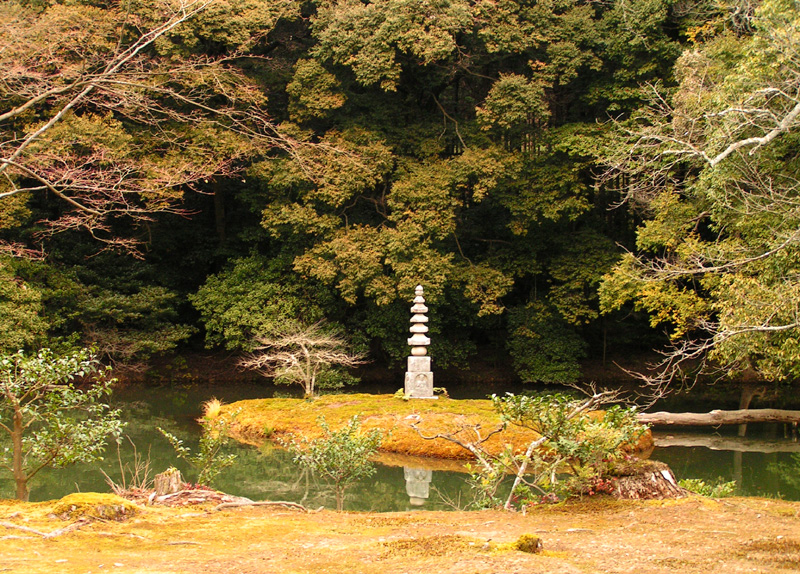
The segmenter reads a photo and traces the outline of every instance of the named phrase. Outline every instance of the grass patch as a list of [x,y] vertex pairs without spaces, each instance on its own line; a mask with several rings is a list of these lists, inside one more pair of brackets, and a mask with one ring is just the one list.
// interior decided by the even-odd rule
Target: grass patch
[[74,493],[64,497],[55,503],[52,508],[53,514],[65,520],[75,520],[81,518],[88,518],[120,521],[128,519],[138,513],[139,509],[136,505],[123,498],[113,494],[101,493]]

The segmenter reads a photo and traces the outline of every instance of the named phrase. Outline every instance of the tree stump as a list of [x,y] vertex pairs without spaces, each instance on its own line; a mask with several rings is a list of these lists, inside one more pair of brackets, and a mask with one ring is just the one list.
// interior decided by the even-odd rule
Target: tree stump
[[666,464],[656,461],[640,461],[632,474],[618,477],[614,479],[615,487],[614,495],[620,499],[661,499],[680,498],[686,496],[686,491],[678,485],[673,473]]
[[180,471],[173,466],[162,473],[155,475],[154,480],[154,485],[156,496],[162,496],[168,494],[172,494],[182,489],[183,480]]

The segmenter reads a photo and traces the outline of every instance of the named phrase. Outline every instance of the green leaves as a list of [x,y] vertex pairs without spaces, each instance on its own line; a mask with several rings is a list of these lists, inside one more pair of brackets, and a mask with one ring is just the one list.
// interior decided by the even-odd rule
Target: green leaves
[[[471,485],[476,493],[476,505],[480,508],[503,506],[506,510],[542,502],[554,502],[571,497],[610,492],[610,479],[618,469],[618,465],[627,458],[626,449],[637,442],[647,427],[637,422],[635,410],[612,406],[603,413],[594,411],[609,400],[607,393],[599,393],[590,397],[578,398],[561,393],[516,395],[508,393],[502,397],[492,395],[493,406],[501,416],[504,424],[511,424],[535,431],[540,437],[531,443],[525,452],[513,452],[510,446],[497,455],[489,455],[481,448],[481,442],[464,443],[453,439],[453,435],[440,435],[479,455],[480,465],[468,466]],[[516,475],[505,505],[498,495],[498,489],[508,475]]]
[[178,457],[184,460],[194,467],[197,472],[197,484],[204,485],[212,485],[215,478],[226,468],[232,465],[237,457],[233,454],[224,452],[224,448],[229,442],[229,420],[219,416],[204,418],[202,422],[204,426],[197,451],[193,454],[190,448],[185,446],[182,441],[172,434],[159,427],[159,431],[168,441],[175,451]]
[[524,382],[571,383],[577,381],[580,373],[579,360],[585,356],[585,344],[578,335],[555,311],[551,306],[538,301],[509,309],[509,336],[507,345],[517,372]]
[[294,462],[312,471],[333,484],[336,491],[337,510],[342,511],[345,490],[354,483],[375,473],[375,466],[369,459],[381,445],[381,429],[373,429],[366,433],[361,431],[361,424],[357,416],[353,416],[348,423],[338,430],[331,430],[324,418],[320,417],[318,424],[322,430],[322,436],[314,439],[292,437],[289,441],[283,443],[294,456]]
[[407,55],[425,65],[449,58],[457,50],[456,36],[471,25],[471,16],[468,4],[462,0],[433,0],[422,2],[410,0],[375,0],[365,3],[360,0],[348,0],[337,2],[323,0],[318,3],[317,14],[313,21],[313,28],[318,44],[314,51],[315,55],[350,67],[361,84],[367,85],[379,83],[383,90],[396,90],[402,68],[399,59]]
[[12,352],[42,339],[47,328],[47,322],[42,316],[42,295],[37,289],[33,288],[16,275],[13,262],[0,258],[0,352]]
[[499,79],[494,83],[485,100],[483,106],[477,108],[477,116],[484,129],[498,128],[501,132],[508,131],[532,130],[545,126],[550,116],[550,111],[545,99],[545,87],[542,83],[530,80],[517,74],[501,74]]
[[340,109],[347,99],[341,89],[339,80],[325,69],[316,59],[304,59],[297,62],[292,80],[286,87],[287,93],[290,97],[289,111],[295,121],[299,121],[328,116],[332,110]]
[[797,198],[800,167],[796,161],[800,109],[796,42],[786,42],[800,30],[797,2],[764,1],[743,28],[728,30],[722,19],[707,27],[694,50],[685,52],[678,65],[680,84],[672,99],[663,95],[641,116],[629,157],[621,163],[631,182],[632,198],[644,202],[651,212],[637,233],[638,255],[627,255],[606,278],[600,294],[604,308],[614,308],[630,299],[650,313],[652,325],[669,324],[676,349],[665,361],[666,370],[659,375],[664,381],[680,375],[680,363],[691,357],[712,363],[711,368],[732,377],[755,373],[766,380],[782,381],[800,373],[800,348],[797,343],[798,315],[792,301],[796,299],[799,240]]
[[[0,430],[9,434],[13,447],[10,457],[0,454],[0,460],[11,473],[17,487],[17,498],[26,499],[29,481],[45,466],[61,467],[77,462],[90,462],[101,458],[108,436],[119,440],[124,425],[120,422],[119,411],[111,409],[105,402],[111,392],[112,379],[107,378],[108,369],[103,369],[93,354],[85,349],[69,355],[59,356],[44,348],[35,355],[27,355],[21,351],[0,357]],[[86,388],[75,387],[73,380],[89,378],[92,384]]]
[[286,327],[302,322],[315,322],[322,318],[322,310],[326,294],[320,290],[315,292],[310,286],[285,281],[278,260],[269,261],[262,257],[252,256],[235,260],[229,269],[208,278],[207,282],[189,299],[201,313],[206,331],[206,340],[209,345],[220,344],[231,350],[252,350],[254,336],[280,333]]

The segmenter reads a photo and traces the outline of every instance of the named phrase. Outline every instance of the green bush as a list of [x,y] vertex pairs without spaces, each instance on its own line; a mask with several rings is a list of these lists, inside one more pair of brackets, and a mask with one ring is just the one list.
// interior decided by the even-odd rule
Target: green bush
[[324,434],[316,439],[310,440],[305,437],[295,438],[281,442],[294,456],[294,462],[299,464],[333,483],[335,489],[337,510],[342,511],[345,490],[357,480],[371,476],[375,471],[374,465],[369,459],[381,445],[381,430],[375,429],[367,433],[361,432],[358,416],[354,416],[347,424],[338,430],[331,430],[323,416],[318,420]]
[[679,486],[689,491],[699,495],[714,498],[721,498],[734,496],[737,486],[736,481],[724,481],[720,476],[714,484],[710,484],[701,479],[687,479],[679,480]]
[[[602,404],[603,396],[579,398],[563,394],[533,395],[507,395],[503,397],[492,396],[493,404],[505,422],[532,430],[539,434],[540,438],[533,442],[525,453],[515,453],[509,448],[494,456],[484,452],[481,464],[468,467],[471,477],[469,483],[474,489],[476,507],[487,507],[523,505],[542,500],[553,501],[579,495],[592,495],[609,491],[609,479],[619,465],[629,457],[625,448],[639,439],[647,427],[637,422],[635,410],[612,406],[602,414],[592,412]],[[498,494],[513,476],[513,483],[504,505],[502,498]]]

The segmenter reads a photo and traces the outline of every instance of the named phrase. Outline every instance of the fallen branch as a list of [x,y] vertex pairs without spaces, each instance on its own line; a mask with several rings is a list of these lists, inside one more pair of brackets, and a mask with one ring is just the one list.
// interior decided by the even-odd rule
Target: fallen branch
[[252,501],[248,502],[231,502],[221,503],[211,510],[218,511],[229,508],[234,508],[252,506],[278,506],[302,511],[308,513],[313,512],[299,503],[281,501]]
[[757,422],[800,423],[800,411],[773,409],[749,409],[745,410],[714,410],[707,413],[673,413],[669,412],[641,413],[637,415],[637,420],[642,423],[653,425],[698,426],[716,426],[728,424],[744,424]]

